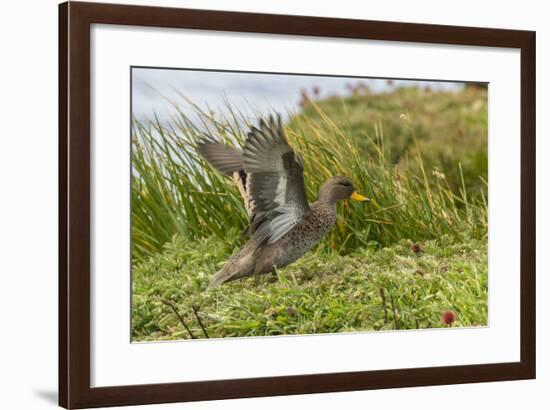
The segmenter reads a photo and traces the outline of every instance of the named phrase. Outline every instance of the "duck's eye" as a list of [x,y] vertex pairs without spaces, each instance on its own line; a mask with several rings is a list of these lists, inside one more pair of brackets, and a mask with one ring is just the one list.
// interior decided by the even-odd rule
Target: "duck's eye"
[[347,182],[342,182],[338,184],[346,187],[351,187],[351,183]]

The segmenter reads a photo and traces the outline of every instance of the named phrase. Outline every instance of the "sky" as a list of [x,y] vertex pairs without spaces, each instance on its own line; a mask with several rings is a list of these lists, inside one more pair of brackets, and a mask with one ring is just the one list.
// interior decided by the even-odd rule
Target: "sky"
[[319,90],[319,99],[331,95],[344,96],[351,93],[349,85],[365,84],[374,93],[383,92],[393,87],[408,86],[429,86],[433,89],[445,89],[452,90],[462,87],[462,83],[420,81],[412,80],[394,80],[390,86],[387,79],[376,79],[298,75],[186,70],[181,69],[145,68],[133,68],[132,77],[132,114],[140,121],[146,123],[157,115],[162,124],[166,124],[176,112],[174,104],[178,105],[182,111],[193,117],[193,111],[186,98],[204,109],[208,108],[213,111],[220,113],[226,112],[226,102],[241,111],[247,113],[250,119],[273,112],[280,113],[284,117],[289,113],[299,111],[299,103],[302,90],[306,90],[311,96],[314,86]]

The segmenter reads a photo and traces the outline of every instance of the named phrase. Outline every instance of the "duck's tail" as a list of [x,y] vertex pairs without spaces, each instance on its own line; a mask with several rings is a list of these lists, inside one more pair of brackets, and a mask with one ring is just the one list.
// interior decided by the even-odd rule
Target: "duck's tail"
[[216,288],[222,284],[245,276],[251,275],[254,270],[254,258],[253,256],[255,245],[252,241],[248,241],[237,253],[233,255],[221,270],[215,273],[208,287],[208,289]]

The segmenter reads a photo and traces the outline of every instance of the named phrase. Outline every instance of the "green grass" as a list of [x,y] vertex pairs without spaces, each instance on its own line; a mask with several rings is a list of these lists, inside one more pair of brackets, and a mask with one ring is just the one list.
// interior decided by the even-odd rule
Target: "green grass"
[[487,325],[487,241],[473,239],[457,244],[448,236],[419,244],[422,252],[417,256],[411,249],[412,241],[404,240],[378,251],[361,248],[346,257],[333,252],[313,252],[274,275],[245,279],[211,290],[205,290],[213,272],[222,266],[235,243],[236,231],[232,231],[229,240],[223,241],[213,237],[190,242],[178,236],[164,246],[163,252],[135,266],[133,272],[132,328],[134,341],[169,340],[191,337],[172,308],[162,301],[167,300],[171,302],[195,338],[216,337],[256,336],[444,327],[440,317],[448,309],[456,313],[455,326],[478,326]]
[[[197,153],[196,144],[205,129],[217,139],[230,144],[242,144],[250,124],[243,114],[230,110],[225,117],[195,108],[201,122],[197,123],[180,111],[167,127],[155,121],[149,127],[134,120],[132,134],[132,252],[133,274],[132,339],[141,341],[204,337],[253,336],[442,327],[441,315],[448,310],[457,313],[456,327],[487,325],[487,104],[485,88],[468,87],[456,93],[403,88],[375,96],[361,88],[348,97],[303,101],[302,112],[291,117],[285,127],[291,145],[304,156],[307,199],[314,201],[319,186],[331,175],[348,175],[360,192],[374,199],[367,205],[345,200],[338,205],[338,220],[333,230],[310,253],[274,275],[240,280],[206,292],[211,277],[244,241],[240,234],[248,222],[241,196],[231,180],[212,169]],[[419,243],[422,251],[418,257],[410,249],[412,243]]]
[[[322,245],[346,254],[373,243],[383,248],[403,238],[435,239],[447,234],[460,241],[466,231],[468,237],[483,238],[487,233],[486,185],[483,172],[474,178],[466,176],[479,172],[462,165],[462,161],[480,153],[473,145],[469,155],[460,155],[437,168],[426,165],[437,161],[436,154],[426,160],[422,154],[424,143],[433,145],[436,137],[420,139],[415,130],[417,123],[426,121],[424,115],[403,114],[407,107],[380,112],[383,117],[371,131],[367,126],[359,133],[342,124],[346,115],[328,115],[323,109],[324,102],[308,102],[303,112],[314,110],[315,114],[294,116],[286,129],[291,145],[302,154],[305,164],[304,176],[309,200],[313,201],[320,186],[332,175],[345,175],[351,177],[360,192],[374,199],[368,206],[346,202],[340,204],[337,224]],[[223,239],[227,228],[245,229],[247,218],[241,197],[235,186],[206,163],[196,151],[196,143],[205,128],[216,138],[231,144],[243,142],[249,125],[240,113],[233,113],[224,119],[206,112],[201,114],[202,125],[192,121],[181,111],[168,129],[155,122],[150,129],[134,121],[132,152],[133,177],[132,190],[132,257],[136,262],[157,252],[175,233],[192,241],[213,235]],[[406,154],[395,162],[388,148],[398,143],[398,139],[384,131],[386,124],[396,124],[400,126],[411,142]],[[350,119],[361,106],[346,100],[337,103],[345,107]],[[429,105],[430,100],[417,95],[416,105]],[[451,92],[431,97],[436,100],[450,100]],[[462,142],[456,140],[453,145],[460,154]],[[479,122],[487,121],[481,112]],[[448,175],[457,175],[450,181]],[[454,114],[460,117],[460,109]]]

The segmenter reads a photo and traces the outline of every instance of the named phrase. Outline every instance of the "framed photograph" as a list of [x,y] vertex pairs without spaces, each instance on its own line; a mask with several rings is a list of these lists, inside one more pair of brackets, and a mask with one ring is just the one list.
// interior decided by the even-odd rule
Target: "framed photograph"
[[66,408],[82,408],[526,379],[535,378],[535,33],[526,31],[72,2],[59,5],[59,404]]

